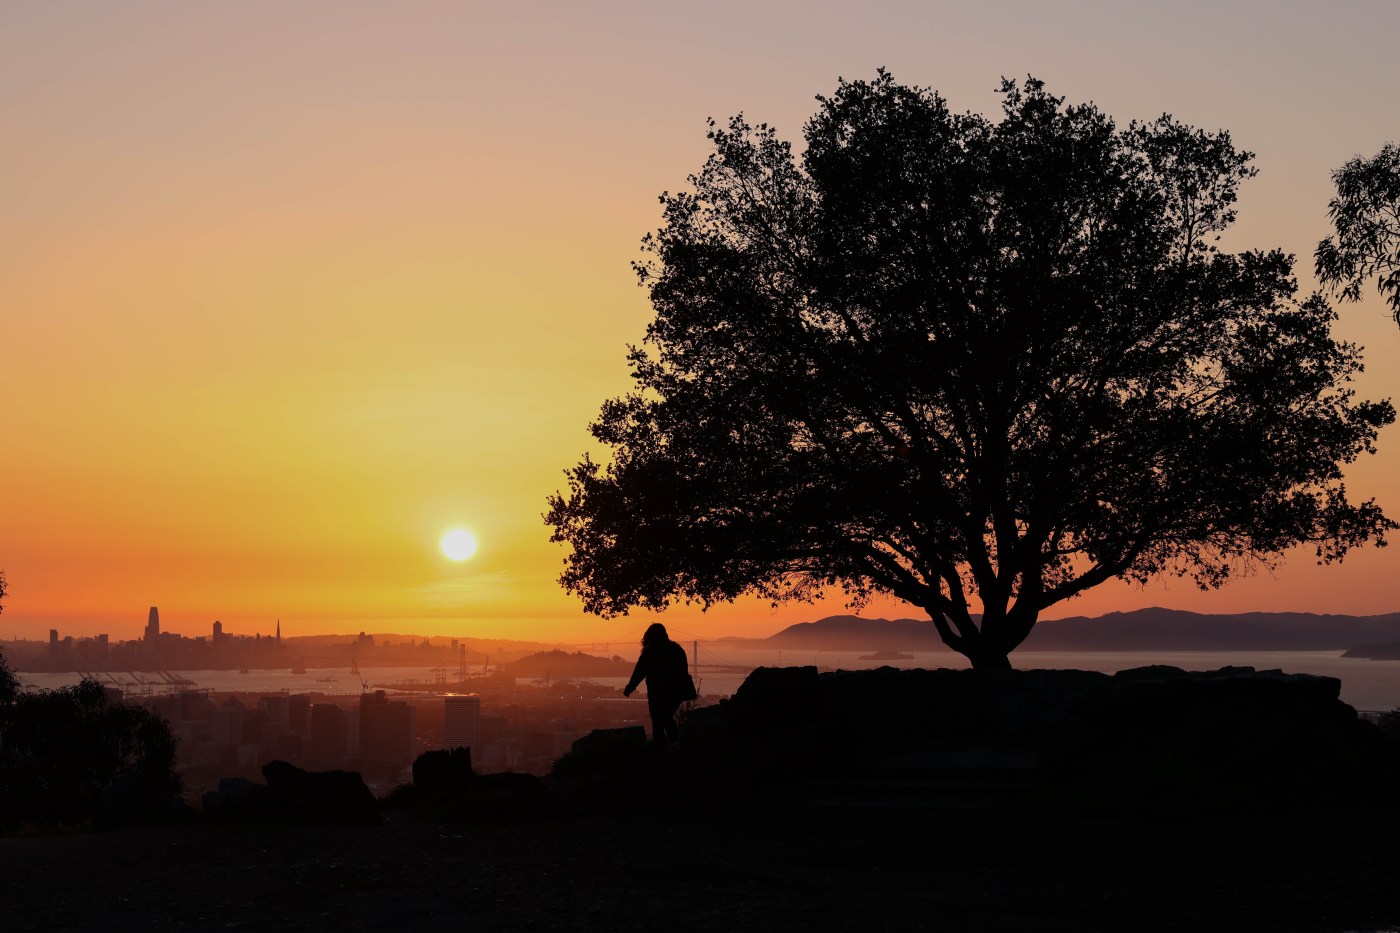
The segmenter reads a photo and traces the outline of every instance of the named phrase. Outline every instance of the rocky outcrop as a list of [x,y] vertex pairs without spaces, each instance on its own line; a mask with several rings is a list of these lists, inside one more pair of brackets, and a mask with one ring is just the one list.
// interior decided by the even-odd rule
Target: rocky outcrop
[[1118,809],[1168,808],[1185,813],[1286,805],[1333,807],[1344,805],[1390,805],[1390,788],[1400,772],[1400,748],[1339,699],[1340,682],[1334,678],[1239,668],[1197,673],[1159,667],[1124,671],[1078,700],[1065,727],[1046,736],[1043,761],[1051,779],[1084,803]]
[[1389,802],[1387,783],[1400,776],[1398,747],[1339,700],[1340,683],[1333,678],[1240,668],[1195,673],[1169,667],[1151,667],[1110,675],[1079,671],[893,670],[818,672],[813,668],[757,669],[730,700],[699,718],[722,721],[737,754],[786,782],[829,777],[833,771],[900,756],[940,756],[957,749],[1016,749],[1035,754],[1043,792],[1090,807],[1204,812],[1261,806],[1324,806]]
[[528,819],[557,812],[560,800],[534,775],[509,772],[477,775],[472,768],[469,748],[425,751],[413,763],[413,784],[399,787],[386,801],[388,808],[406,810],[411,817],[446,822]]
[[226,777],[220,779],[216,790],[205,792],[200,800],[204,815],[221,818],[232,817],[267,816],[270,809],[270,794],[267,786],[242,777]]
[[1111,680],[1108,675],[1081,671],[1037,670],[1028,671],[904,670],[888,667],[859,671],[838,671],[819,674],[815,668],[760,668],[755,670],[726,705],[732,727],[741,734],[766,735],[816,724],[860,748],[918,741],[1031,741],[1068,718],[1073,704],[1090,690]]
[[645,728],[640,725],[594,730],[573,742],[570,751],[556,761],[550,773],[551,780],[578,783],[574,790],[581,790],[587,799],[623,799],[631,793],[630,780],[637,767],[653,756]]
[[280,822],[326,825],[366,825],[378,821],[377,803],[359,773],[343,771],[310,772],[284,761],[272,761],[262,767],[266,785],[242,778],[225,778],[220,780],[218,789],[204,794],[202,804],[205,815],[218,818],[266,820]]
[[309,822],[342,825],[360,825],[374,823],[379,819],[375,798],[358,772],[336,770],[321,772],[306,771],[285,761],[275,760],[264,765],[261,770],[268,786],[273,807],[292,818]]
[[473,770],[470,747],[434,750],[422,753],[414,762],[412,768],[413,786],[418,793],[429,795],[442,795],[460,792],[469,788],[476,776]]

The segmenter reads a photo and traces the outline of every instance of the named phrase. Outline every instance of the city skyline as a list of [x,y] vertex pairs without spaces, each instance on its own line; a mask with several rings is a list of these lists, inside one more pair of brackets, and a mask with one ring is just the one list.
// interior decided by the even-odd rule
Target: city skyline
[[[365,630],[542,641],[616,641],[654,621],[714,635],[759,635],[845,610],[840,597],[773,610],[760,601],[599,621],[555,585],[565,556],[539,518],[569,465],[595,447],[586,430],[602,401],[627,390],[626,346],[641,340],[651,311],[628,266],[660,219],[656,195],[680,189],[706,156],[705,120],[742,112],[796,141],[818,95],[885,65],[899,80],[940,90],[954,110],[995,113],[997,79],[1035,74],[1073,102],[1091,100],[1122,123],[1168,112],[1203,129],[1224,129],[1256,157],[1227,246],[1294,252],[1302,291],[1313,288],[1311,250],[1326,233],[1331,170],[1400,136],[1391,39],[1400,25],[1394,5],[1358,2],[1338,9],[1256,3],[1160,7],[1016,3],[989,9],[886,3],[858,12],[831,4],[711,5],[705,18],[646,5],[552,5],[550,16],[442,2],[381,9],[320,5],[182,8],[150,3],[68,10],[36,6],[0,13],[0,115],[14,143],[0,154],[7,217],[0,223],[0,306],[8,352],[0,377],[6,420],[0,560],[11,590],[0,618],[0,638],[44,639],[50,629],[137,638],[148,606],[160,604],[166,629],[202,633],[216,618],[237,632],[270,631],[275,619],[303,634]],[[1105,585],[1046,614],[1057,618],[1158,605],[1204,612],[1289,610],[1373,614],[1400,610],[1395,551],[1364,548],[1325,568],[1300,549],[1281,567],[1202,594],[1187,580]],[[1338,334],[1367,347],[1362,397],[1400,397],[1400,333],[1372,292],[1339,310]],[[1348,470],[1348,490],[1400,517],[1400,430]],[[476,534],[471,559],[449,560],[439,541],[453,527]],[[865,614],[891,618],[919,616],[914,608],[883,599]]]

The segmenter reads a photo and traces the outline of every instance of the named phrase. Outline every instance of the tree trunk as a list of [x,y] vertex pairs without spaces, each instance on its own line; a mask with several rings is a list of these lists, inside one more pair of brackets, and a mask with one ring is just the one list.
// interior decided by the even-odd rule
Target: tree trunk
[[984,616],[982,629],[967,624],[958,634],[953,631],[947,618],[941,615],[937,608],[926,608],[945,644],[968,658],[973,669],[994,670],[1012,670],[1009,658],[1010,647],[1005,646],[1004,640],[986,632],[987,621]]
[[1012,670],[1008,652],[984,648],[984,649],[967,653],[969,659],[974,670]]
[[1009,659],[1010,651],[1022,640],[1016,637],[1017,621],[1014,617],[1014,611],[1008,615],[1004,602],[1001,606],[984,606],[984,612],[975,638],[966,641],[960,648],[970,661],[973,669],[982,670],[1011,670],[1012,666]]

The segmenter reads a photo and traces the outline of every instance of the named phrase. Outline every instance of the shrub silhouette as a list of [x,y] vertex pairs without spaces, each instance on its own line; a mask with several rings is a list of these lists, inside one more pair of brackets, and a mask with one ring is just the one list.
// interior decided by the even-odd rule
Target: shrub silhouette
[[144,706],[111,702],[101,684],[87,679],[75,686],[29,693],[18,692],[14,676],[0,655],[0,830],[9,831],[28,825],[83,825],[92,819],[104,794],[119,780],[140,786],[145,792],[173,800],[182,789],[174,770],[176,742],[165,719]]
[[1377,725],[1386,736],[1395,741],[1400,741],[1400,706],[1382,714],[1377,721]]

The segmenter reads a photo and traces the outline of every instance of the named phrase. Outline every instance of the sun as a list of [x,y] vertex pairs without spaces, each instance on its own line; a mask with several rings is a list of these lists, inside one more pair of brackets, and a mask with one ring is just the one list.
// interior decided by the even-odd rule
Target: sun
[[448,559],[458,562],[464,561],[472,557],[476,552],[478,545],[477,539],[471,532],[460,528],[454,528],[445,532],[440,539],[440,547],[442,552]]

